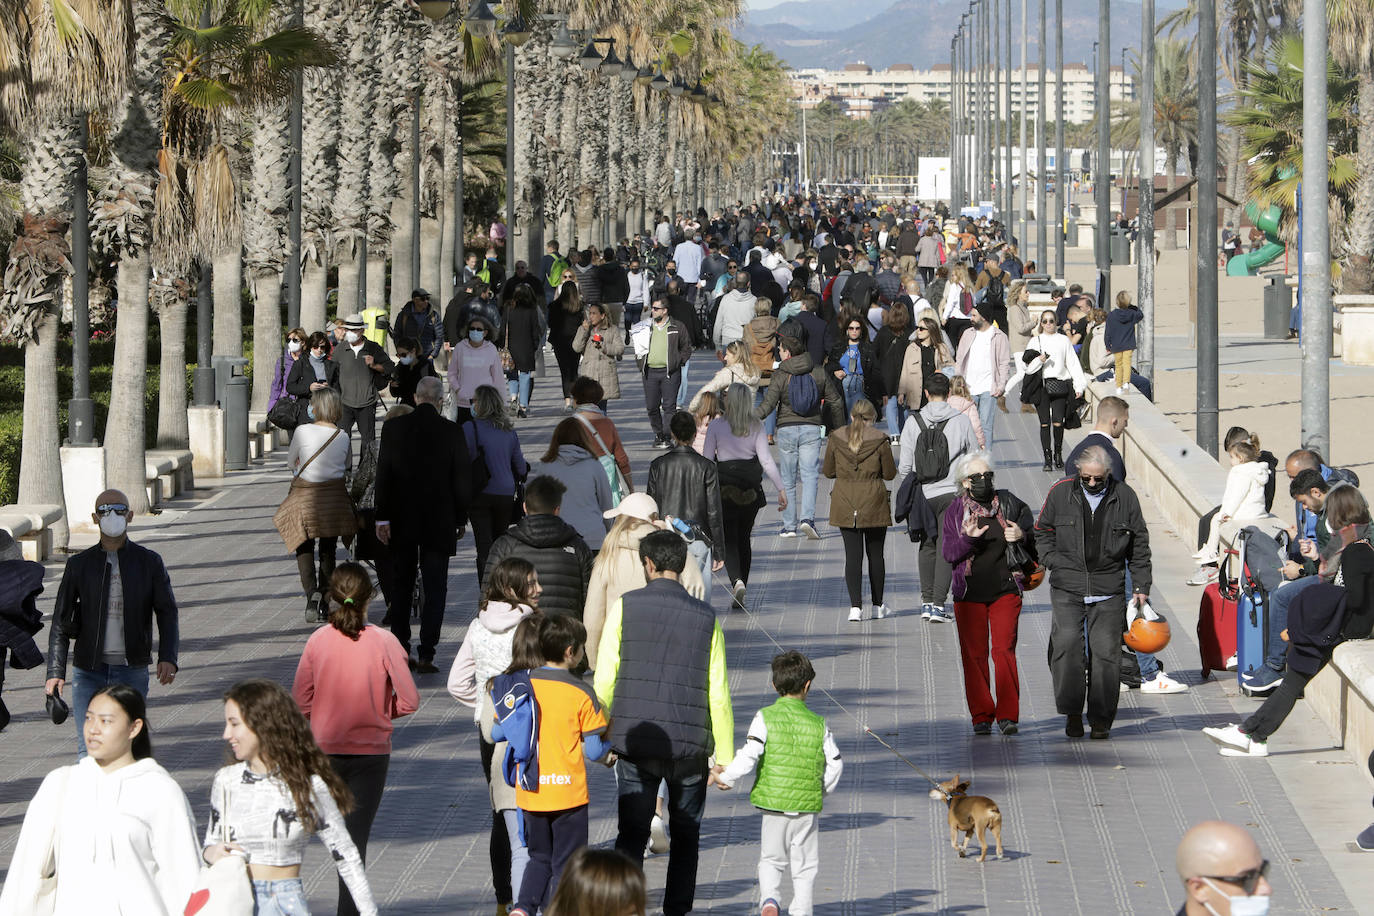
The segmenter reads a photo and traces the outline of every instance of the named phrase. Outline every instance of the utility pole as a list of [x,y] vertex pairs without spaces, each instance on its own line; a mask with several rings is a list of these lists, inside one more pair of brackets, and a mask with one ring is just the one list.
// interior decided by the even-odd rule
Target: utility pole
[[[1096,220],[1096,263],[1099,274],[1098,285],[1098,308],[1109,308],[1111,294],[1110,257],[1110,216],[1109,109],[1110,29],[1110,0],[1098,0],[1099,38],[1094,53],[1096,68],[1096,116],[1098,165],[1094,175],[1094,195],[1097,215]],[[1102,54],[1096,53],[1100,45]]]
[[[1048,257],[1048,237],[1046,170],[1047,166],[1045,150],[1046,63],[1047,31],[1046,0],[1039,0],[1038,37],[1037,95],[1036,128],[1035,132],[1037,156],[1036,181],[1036,210],[1037,230],[1036,263],[1039,271],[1044,272]],[[1026,242],[1026,251],[1030,247]]]
[[996,178],[997,191],[993,199],[1000,202],[1004,195],[1006,184],[1000,179],[1001,143],[1002,124],[1004,116],[1001,95],[1001,85],[1002,81],[1000,48],[1001,44],[1001,19],[998,0],[991,0],[992,6],[993,43],[991,47],[993,64],[992,99],[992,129],[993,137],[990,170]]
[[1019,174],[1019,229],[1018,240],[1023,248],[1027,247],[1028,233],[1028,190],[1027,186],[1028,178],[1027,114],[1028,78],[1028,0],[1021,0],[1021,101],[1019,122],[1020,136],[1019,141],[1020,151]]
[[[1332,460],[1329,427],[1329,369],[1332,345],[1332,317],[1328,212],[1328,170],[1326,156],[1304,156],[1302,172],[1302,258],[1301,271],[1302,371],[1301,442],[1304,447],[1318,451],[1328,463]],[[1327,108],[1327,12],[1323,0],[1303,0],[1304,81],[1303,94],[1304,147],[1309,150],[1328,149]]]
[[1005,189],[1004,198],[1004,208],[1005,220],[1009,223],[1014,207],[1014,193],[1011,120],[1012,116],[1012,30],[1010,26],[1012,21],[1011,0],[1003,0],[1004,20],[1007,25],[1005,32],[1006,38],[1003,53],[1005,64],[1004,91],[1007,102],[1005,117],[1002,122],[1003,150],[1003,170]]
[[1140,91],[1139,208],[1138,212],[1139,232],[1137,303],[1143,314],[1137,342],[1139,365],[1137,369],[1142,376],[1154,381],[1155,273],[1154,169],[1155,161],[1154,86],[1154,33],[1155,23],[1154,0],[1142,0],[1142,44],[1140,74]]
[[959,31],[951,40],[950,58],[951,62],[950,85],[950,208],[953,213],[957,213],[959,208],[959,198],[960,166],[958,149],[960,124],[959,111],[959,90],[958,63]]
[[[1198,0],[1198,57],[1199,161],[1196,191],[1198,195],[1198,224],[1196,228],[1197,350],[1197,400],[1196,441],[1213,457],[1217,457],[1219,444],[1218,415],[1219,384],[1218,380],[1217,225],[1216,50],[1215,0]],[[1320,63],[1318,85],[1324,94],[1326,88],[1325,69],[1326,53],[1323,28],[1323,45],[1315,57]],[[1308,149],[1326,149],[1325,137],[1306,134]],[[1323,157],[1313,157],[1326,168]],[[1319,187],[1324,193],[1326,186],[1324,180]]]
[[1055,219],[1055,263],[1053,276],[1062,279],[1065,273],[1065,253],[1064,220],[1067,172],[1065,160],[1063,50],[1064,39],[1063,24],[1063,0],[1055,0],[1056,58],[1056,92]]

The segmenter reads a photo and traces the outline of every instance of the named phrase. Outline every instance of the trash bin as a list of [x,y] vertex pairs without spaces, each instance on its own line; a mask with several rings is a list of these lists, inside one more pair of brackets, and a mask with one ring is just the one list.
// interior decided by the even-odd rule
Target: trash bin
[[216,398],[222,411],[224,426],[225,470],[246,470],[249,465],[249,448],[248,439],[249,381],[246,376],[247,358],[216,356],[211,359],[215,369]]
[[215,371],[215,384],[214,389],[215,399],[221,408],[226,408],[226,384],[231,376],[245,376],[248,364],[248,358],[217,355],[212,357],[211,364]]
[[1110,260],[1112,264],[1121,265],[1127,265],[1131,263],[1131,242],[1129,232],[1115,229],[1111,232],[1110,243]]
[[1288,337],[1292,303],[1291,291],[1286,282],[1286,277],[1281,275],[1270,278],[1263,291],[1263,313],[1264,339],[1284,340]]

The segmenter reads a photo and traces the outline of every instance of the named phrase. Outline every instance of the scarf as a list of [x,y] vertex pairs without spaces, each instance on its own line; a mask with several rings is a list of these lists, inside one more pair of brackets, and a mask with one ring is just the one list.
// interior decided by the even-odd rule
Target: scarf
[[325,358],[316,358],[312,353],[309,357],[311,366],[318,381],[327,382],[327,377],[325,369]]

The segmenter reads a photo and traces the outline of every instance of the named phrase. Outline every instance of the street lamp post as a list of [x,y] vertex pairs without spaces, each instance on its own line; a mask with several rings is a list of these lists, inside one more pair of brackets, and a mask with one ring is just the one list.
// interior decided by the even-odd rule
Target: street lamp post
[[1019,228],[1018,241],[1025,247],[1028,236],[1028,225],[1027,216],[1028,206],[1027,187],[1028,175],[1027,116],[1026,107],[1028,91],[1028,0],[1021,0],[1021,101],[1019,121],[1020,140],[1019,187]]
[[1005,116],[1002,121],[1003,151],[1003,172],[1005,188],[1003,197],[1004,203],[1003,213],[1008,226],[1014,206],[1014,194],[1011,115],[1012,109],[1012,57],[1011,0],[1004,0],[1003,17],[1008,26],[1005,30],[1006,38],[1002,52],[1005,63],[1004,90],[1007,102]]
[[[1045,139],[1045,112],[1047,27],[1046,0],[1038,0],[1038,47],[1036,128],[1035,132],[1037,152],[1036,187],[1037,254],[1036,259],[1037,269],[1044,273],[1048,258],[1048,229]],[[1029,250],[1028,240],[1025,249]]]
[[[1196,190],[1198,195],[1198,224],[1195,231],[1197,284],[1197,402],[1196,441],[1213,457],[1217,457],[1219,444],[1218,415],[1218,356],[1217,199],[1216,23],[1215,18],[1215,0],[1198,0],[1198,123],[1199,161]],[[1325,91],[1325,70],[1326,50],[1324,43],[1315,56],[1322,64],[1318,85]],[[1325,138],[1307,134],[1305,138],[1309,149],[1326,149]],[[1312,156],[1312,160],[1325,164],[1325,156]]]
[[[68,444],[74,446],[92,446],[96,444],[94,437],[94,401],[90,398],[89,381],[90,360],[89,285],[88,177],[87,172],[88,120],[83,115],[80,119],[79,138],[80,152],[74,177],[71,232],[72,241],[73,341],[73,382],[72,397],[68,402]],[[210,367],[209,354],[198,346],[197,393],[204,393],[205,384],[201,371]],[[198,343],[202,341],[201,327],[209,329],[210,321],[199,311],[197,318]],[[213,376],[208,385],[213,397]]]
[[1155,238],[1154,205],[1155,126],[1154,119],[1154,0],[1142,0],[1142,44],[1140,72],[1140,128],[1138,217],[1139,223],[1138,285],[1137,300],[1143,315],[1138,342],[1139,374],[1148,379],[1153,379],[1154,349]]
[[[1301,443],[1331,461],[1329,426],[1329,366],[1332,344],[1332,324],[1328,205],[1328,169],[1326,156],[1304,156],[1302,180],[1302,272],[1301,276],[1302,368]],[[1327,76],[1327,30],[1326,9],[1322,0],[1303,0],[1304,62],[1303,114],[1305,147],[1309,150],[1325,150],[1328,145]]]
[[1053,276],[1062,280],[1065,270],[1065,234],[1064,230],[1065,188],[1067,173],[1065,158],[1063,51],[1064,40],[1063,21],[1063,0],[1055,0],[1056,62],[1056,109],[1055,168],[1056,172],[1055,187],[1055,262]]
[[1109,94],[1110,0],[1098,0],[1099,37],[1094,46],[1094,60],[1096,67],[1096,122],[1098,165],[1094,175],[1094,196],[1096,207],[1096,236],[1097,240],[1096,263],[1098,272],[1097,293],[1098,308],[1107,308],[1111,297],[1110,256],[1110,230]]

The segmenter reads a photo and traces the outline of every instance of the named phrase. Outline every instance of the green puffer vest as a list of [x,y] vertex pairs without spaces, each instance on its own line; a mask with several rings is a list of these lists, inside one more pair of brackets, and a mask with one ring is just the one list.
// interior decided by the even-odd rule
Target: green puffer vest
[[825,767],[824,744],[825,724],[822,718],[809,710],[800,698],[781,697],[773,705],[761,710],[767,732],[765,753],[760,760],[758,772],[750,800],[754,806],[770,811],[812,813],[822,811],[823,781]]

